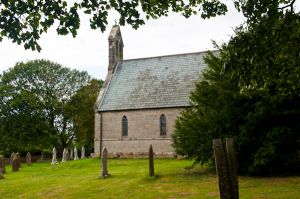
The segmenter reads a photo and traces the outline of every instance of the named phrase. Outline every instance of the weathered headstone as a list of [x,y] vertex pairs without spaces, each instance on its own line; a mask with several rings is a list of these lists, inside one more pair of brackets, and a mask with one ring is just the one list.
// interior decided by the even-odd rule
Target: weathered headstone
[[26,163],[27,165],[31,165],[31,155],[29,151],[26,155]]
[[226,139],[226,149],[224,146],[221,140],[222,139],[214,139],[213,142],[214,153],[215,159],[216,169],[218,177],[219,184],[220,198],[223,199],[238,199],[239,197],[238,186],[237,169],[237,165],[234,147],[234,144],[233,139],[229,138],[231,139]]
[[78,160],[79,159],[78,156],[78,152],[76,147],[75,145],[74,152],[74,160]]
[[2,168],[0,168],[0,180],[3,179],[4,179],[4,174],[3,176],[4,173],[2,172],[4,172]]
[[74,159],[74,154],[73,156],[74,152],[72,148],[71,147],[70,154],[70,160]]
[[237,161],[236,156],[234,143],[234,139],[232,138],[227,138],[226,141],[226,150],[227,154],[228,162],[229,175],[232,187],[232,198],[234,199],[238,199],[239,197],[238,179],[237,168]]
[[52,160],[51,165],[58,164],[57,159],[57,152],[55,146],[52,151]]
[[17,160],[17,165],[19,169],[21,166],[21,154],[17,152],[15,156]]
[[15,155],[14,151],[12,154],[11,152],[10,161],[10,165],[12,165],[12,162],[15,156]]
[[109,176],[108,172],[107,163],[108,153],[106,147],[103,148],[105,149],[103,149],[101,158],[102,162],[102,178],[107,178]]
[[44,159],[44,154],[42,150],[41,152],[41,156],[39,161],[43,161]]
[[20,170],[19,169],[18,157],[14,157],[13,161],[12,162],[12,172],[16,172]]
[[66,160],[69,161],[70,159],[70,155],[68,149],[66,149]]
[[149,148],[149,176],[154,176],[154,158],[152,143]]
[[5,174],[6,173],[5,164],[5,157],[2,155],[0,155],[0,165],[1,173]]
[[68,149],[64,148],[62,156],[62,162],[67,162],[67,150]]
[[85,148],[86,147],[82,146],[81,153],[81,159],[85,159]]

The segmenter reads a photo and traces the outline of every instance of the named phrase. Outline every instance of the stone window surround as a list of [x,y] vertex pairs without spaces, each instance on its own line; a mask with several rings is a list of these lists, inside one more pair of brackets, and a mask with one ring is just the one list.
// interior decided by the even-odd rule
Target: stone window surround
[[167,121],[166,117],[164,113],[163,112],[160,116],[159,122],[159,126],[160,130],[159,128],[160,132],[159,130],[160,134],[160,137],[165,137],[167,134]]
[[122,124],[122,132],[121,133],[122,137],[128,137],[128,120],[125,114],[124,117],[123,115],[121,122],[122,120],[121,126]]

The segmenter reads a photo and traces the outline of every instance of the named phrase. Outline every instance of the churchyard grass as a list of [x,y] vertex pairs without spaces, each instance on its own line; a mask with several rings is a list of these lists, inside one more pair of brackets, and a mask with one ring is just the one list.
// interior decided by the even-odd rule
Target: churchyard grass
[[[155,159],[155,177],[149,177],[148,163],[148,159],[109,159],[108,164],[108,172],[112,175],[105,179],[99,178],[101,174],[100,163],[100,159],[84,159],[86,160],[71,161],[50,166],[50,162],[46,163],[33,163],[30,167],[23,163],[19,172],[11,172],[11,166],[6,167],[7,173],[4,180],[0,180],[0,198],[48,198],[46,199],[56,198],[142,198],[219,198],[217,180],[215,172],[204,167],[199,166],[190,170],[184,169],[193,163],[186,160],[164,159]],[[273,177],[265,178],[243,177],[239,176],[240,198],[276,198],[281,199],[283,198],[296,199],[300,198],[300,177]]]

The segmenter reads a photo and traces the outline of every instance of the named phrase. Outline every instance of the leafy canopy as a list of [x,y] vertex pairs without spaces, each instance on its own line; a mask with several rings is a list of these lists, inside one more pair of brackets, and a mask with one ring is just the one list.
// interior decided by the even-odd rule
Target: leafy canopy
[[30,0],[26,1],[20,0],[0,0],[0,41],[5,37],[10,39],[18,44],[24,44],[25,49],[42,50],[38,43],[41,34],[45,33],[52,26],[57,26],[56,30],[59,35],[71,34],[75,37],[80,26],[80,18],[78,13],[81,11],[90,16],[90,27],[93,29],[99,29],[104,32],[108,23],[107,19],[109,11],[116,11],[120,16],[118,21],[120,25],[130,24],[134,29],[145,23],[145,20],[151,18],[155,19],[162,16],[167,16],[170,11],[182,13],[186,18],[200,11],[202,18],[207,18],[218,15],[223,14],[227,11],[226,5],[217,0],[191,0],[187,1],[181,0],[166,0],[162,1],[158,0],[134,0],[130,1],[126,0],[91,0],[71,1],[60,0],[56,1],[48,0]]
[[88,84],[90,77],[86,72],[81,72],[60,66],[61,65],[45,60],[35,60],[24,63],[22,62],[16,64],[14,67],[3,73],[0,79],[0,102],[0,118],[1,122],[0,129],[0,145],[2,149],[10,150],[10,152],[23,149],[32,150],[37,150],[53,146],[65,147],[71,142],[74,137],[74,126],[69,116],[66,111],[67,104],[70,103],[71,99],[79,89]]
[[[82,12],[90,17],[90,27],[93,29],[99,29],[103,32],[106,28],[108,23],[108,16],[109,12],[116,12],[120,15],[118,21],[120,25],[130,24],[135,29],[144,24],[147,19],[156,19],[163,16],[168,16],[169,12],[181,13],[184,17],[188,17],[199,14],[204,19],[226,14],[227,10],[226,4],[221,0],[130,0],[75,0],[71,1],[61,0],[54,1],[50,0],[0,0],[0,41],[4,38],[8,38],[19,45],[24,44],[25,49],[30,49],[40,51],[42,47],[37,43],[41,35],[47,32],[50,27],[56,26],[56,30],[59,35],[64,35],[71,34],[75,37],[80,26],[80,18],[79,13]],[[269,14],[273,8],[285,9],[289,7],[292,8],[296,0],[263,0],[259,1],[255,0],[232,0],[238,10],[243,12],[244,16],[251,21],[255,21],[264,14]]]

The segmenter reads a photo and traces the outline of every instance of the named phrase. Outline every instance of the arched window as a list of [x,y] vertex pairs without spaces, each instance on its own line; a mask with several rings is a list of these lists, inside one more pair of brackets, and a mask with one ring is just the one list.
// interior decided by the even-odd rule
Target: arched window
[[160,117],[160,135],[162,136],[166,135],[166,117],[163,113]]
[[123,116],[122,119],[122,136],[128,136],[128,121],[126,116]]

